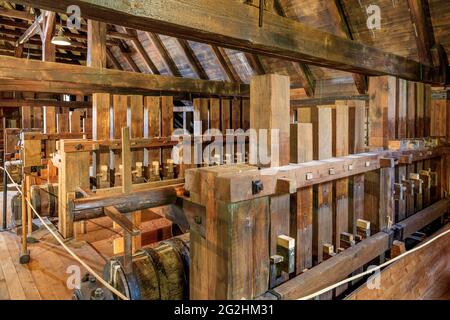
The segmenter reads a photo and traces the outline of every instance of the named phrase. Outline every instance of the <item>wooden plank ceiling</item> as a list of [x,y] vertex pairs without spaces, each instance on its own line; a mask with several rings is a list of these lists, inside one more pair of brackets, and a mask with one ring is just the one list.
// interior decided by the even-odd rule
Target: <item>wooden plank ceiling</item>
[[[226,49],[192,41],[182,40],[149,32],[129,29],[115,25],[108,25],[108,67],[123,70],[185,77],[248,83],[253,75],[264,73],[278,73],[290,76],[294,88],[303,88],[311,96],[315,91],[315,98],[335,94],[353,95],[364,92],[363,77],[357,74],[308,65]],[[419,61],[414,25],[411,21],[407,1],[402,0],[266,0],[266,10],[293,19],[320,30],[367,44],[395,54]],[[0,1],[0,55],[19,56],[41,60],[41,41],[38,31],[24,44],[22,52],[14,45],[35,20],[41,11],[7,1]],[[66,36],[70,36],[72,43],[71,47],[57,47],[57,62],[85,65],[87,47],[86,32],[86,22],[83,19],[81,31],[64,30]],[[450,2],[446,0],[430,0],[430,9],[436,40],[442,44],[448,53],[450,49]],[[366,7],[372,4],[380,5],[382,17],[381,30],[369,30],[366,24],[367,18]],[[57,25],[66,25],[67,16],[60,13],[57,17]],[[234,0],[257,6],[260,1]]]

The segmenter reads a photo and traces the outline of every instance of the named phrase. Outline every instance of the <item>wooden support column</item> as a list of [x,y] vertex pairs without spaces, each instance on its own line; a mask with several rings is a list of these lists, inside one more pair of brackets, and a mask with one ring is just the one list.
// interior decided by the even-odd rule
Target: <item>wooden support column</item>
[[70,212],[67,204],[69,200],[75,199],[75,194],[78,188],[82,188],[88,190],[90,186],[89,175],[89,157],[90,155],[88,151],[76,152],[66,152],[64,139],[59,141],[59,155],[61,160],[59,164],[58,183],[59,187],[58,192],[58,215],[59,219],[58,224],[59,231],[65,240],[74,236],[73,217]]
[[362,153],[365,151],[366,141],[365,133],[366,119],[366,101],[350,100],[347,103],[349,107],[349,150],[349,154],[353,154]]
[[106,68],[107,64],[106,30],[106,23],[88,19],[87,24],[87,39],[88,43],[87,62],[87,66],[99,68]]
[[[260,137],[260,129],[267,129],[267,139],[263,146],[259,136],[257,142],[250,142],[250,154],[254,156],[257,164],[265,166],[276,167],[288,165],[290,155],[289,140],[290,130],[289,126],[290,120],[290,84],[289,77],[271,74],[253,77],[251,81],[250,90],[250,125]],[[270,163],[261,163],[261,150],[267,150],[266,154],[270,157]],[[278,130],[278,143],[273,143],[270,135],[277,134],[276,130]]]
[[397,78],[390,76],[385,76],[381,77],[371,77],[369,83],[369,138],[369,146],[374,147],[382,147],[387,148],[389,140],[395,139],[395,128],[397,93]]
[[[113,124],[114,122],[113,131],[113,139],[121,139],[122,132],[122,128],[127,126],[128,99],[128,96],[122,95],[113,95]],[[122,173],[120,167],[122,164],[121,150],[116,150],[114,153],[114,173],[115,177],[114,182],[114,186],[121,186],[122,180]]]
[[[169,96],[162,96],[161,99],[161,133],[162,137],[170,137],[173,132],[173,97]],[[164,178],[167,179],[173,178],[173,163],[172,168],[168,168],[170,167],[168,163],[171,159],[171,153],[172,149],[163,149],[162,154],[162,159],[164,170]],[[172,172],[169,171],[172,170]]]
[[[190,299],[252,299],[266,292],[269,284],[269,253],[270,234],[269,209],[270,205],[268,197],[263,197],[252,200],[235,203],[222,202],[217,200],[216,188],[217,178],[223,174],[234,174],[247,170],[255,170],[252,166],[237,165],[232,167],[224,166],[206,167],[192,171],[186,178],[186,185],[192,187],[188,190],[193,194],[197,192],[200,194],[198,205],[186,199],[184,208],[187,208],[187,215],[191,225],[191,234],[190,251],[192,256],[190,271]],[[199,184],[198,190],[192,189]],[[192,180],[193,176],[198,183]]]
[[[42,61],[51,62],[55,62],[56,58],[56,47],[51,42],[55,28],[56,14],[55,12],[47,12],[44,25],[44,29],[42,41]],[[56,133],[56,107],[48,106],[43,106],[44,116],[44,133],[49,134]],[[55,146],[47,146],[51,150],[47,150],[49,154],[55,151]]]
[[407,138],[412,138],[416,137],[416,114],[417,94],[416,83],[414,82],[409,81],[408,84],[408,88],[407,111]]
[[[88,20],[88,34],[87,39],[88,41],[87,66],[101,68],[106,68],[107,61],[106,44],[106,25],[105,23],[92,20]],[[93,93],[92,98],[93,107],[92,110],[92,128],[94,140],[106,140],[110,139],[110,118],[111,98],[110,94],[102,93]],[[94,153],[95,162],[94,171],[97,176],[97,187],[102,188],[110,187],[110,166],[111,168],[109,152],[99,152]]]
[[[291,217],[290,221],[291,237],[296,239],[296,274],[298,275],[313,266],[312,252],[313,232],[313,186],[299,189],[295,194],[291,196]],[[291,125],[291,163],[301,163],[313,160],[313,127],[312,123],[297,123]]]
[[[162,98],[158,97],[149,96],[144,99],[145,108],[148,115],[148,138],[161,137],[161,99]],[[148,177],[151,181],[155,181],[160,180],[160,173],[161,151],[160,149],[148,149]]]
[[[366,143],[365,134],[366,110],[366,102],[364,101],[351,100],[347,102],[349,106],[349,154],[356,154],[364,152]],[[349,180],[349,222],[348,229],[351,234],[356,235],[357,221],[359,219],[363,219],[364,211],[364,174],[360,174],[351,177]]]
[[[314,265],[323,262],[323,255],[324,245],[331,245],[333,241],[333,183],[329,182],[314,186],[314,202],[313,225],[313,255]],[[332,126],[332,106],[320,106],[312,108],[313,134],[314,138],[313,142],[313,155],[315,160],[322,160],[332,158],[332,143],[333,139]]]
[[394,214],[395,210],[393,194],[394,190],[395,174],[395,165],[393,159],[386,159],[386,164],[378,170],[370,172],[365,174],[365,183],[364,187],[365,191],[364,202],[364,220],[371,222],[371,235],[381,231],[389,225],[395,222]]
[[[333,184],[334,190],[334,213],[333,226],[334,224],[333,232],[334,236],[333,243],[336,249],[341,248],[340,244],[341,234],[344,232],[348,232],[349,220],[349,204],[348,200],[349,182],[348,178],[336,180]],[[347,105],[347,101],[336,101],[336,106],[333,112],[333,143],[334,141],[333,149],[333,153],[335,157],[347,156],[349,148],[349,106]]]
[[[110,94],[97,93],[93,95],[93,115],[92,119],[93,125],[93,140],[106,140],[110,139],[110,118],[111,98]],[[100,152],[95,153],[95,158],[97,181],[97,186],[100,188],[105,188],[110,186],[110,179],[109,175],[110,165],[110,157],[109,152]]]

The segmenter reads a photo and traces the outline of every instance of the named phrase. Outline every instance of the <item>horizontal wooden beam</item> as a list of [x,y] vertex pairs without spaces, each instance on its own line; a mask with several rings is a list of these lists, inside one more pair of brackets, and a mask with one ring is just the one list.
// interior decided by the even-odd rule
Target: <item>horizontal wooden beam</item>
[[0,8],[0,16],[2,16],[15,19],[19,19],[24,20],[33,21],[35,20],[35,16],[27,12],[23,11],[16,10],[10,9]]
[[148,209],[158,207],[175,203],[177,196],[177,188],[181,188],[183,185],[176,185],[174,186],[170,186],[134,192],[130,194],[115,194],[95,196],[87,198],[73,200],[73,201],[69,203],[69,209],[74,218],[74,221],[78,221],[96,218],[103,216],[105,213],[105,207],[113,206],[123,213],[127,213],[145,209]]
[[57,86],[60,93],[70,93],[74,90],[85,93],[105,93],[150,94],[155,92],[166,93],[181,93],[186,92],[207,95],[230,96],[249,96],[249,85],[216,81],[211,81],[146,74],[107,69],[102,69],[57,63],[37,61],[0,56],[0,79],[4,79],[6,84],[12,80],[24,81],[31,88],[23,87],[20,91],[27,90],[37,92],[51,92],[52,87]]
[[52,106],[56,107],[77,108],[92,108],[92,102],[76,101],[62,101],[42,99],[0,99],[0,107],[33,107]]
[[85,18],[97,20],[146,31],[169,35],[275,57],[288,60],[303,62],[325,67],[372,75],[392,75],[414,81],[433,82],[431,68],[417,62],[373,47],[312,28],[302,23],[268,12],[264,12],[264,22],[262,27],[258,27],[260,16],[259,9],[248,5],[221,0],[214,1],[204,0],[137,0],[132,3],[125,1],[81,0],[19,0],[16,2],[59,12],[65,12],[68,5],[78,5]]
[[333,104],[337,101],[342,100],[357,100],[368,101],[370,96],[366,95],[353,95],[351,96],[335,96],[319,98],[301,99],[299,99],[291,100],[291,108],[295,109],[305,107],[323,105],[328,105]]

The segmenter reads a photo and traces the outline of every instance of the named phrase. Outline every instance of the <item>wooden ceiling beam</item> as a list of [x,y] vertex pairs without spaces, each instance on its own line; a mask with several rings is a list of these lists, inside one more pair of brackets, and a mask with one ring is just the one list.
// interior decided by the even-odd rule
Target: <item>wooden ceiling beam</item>
[[[343,4],[341,0],[336,0],[332,1],[327,1],[328,11],[337,30],[338,35],[346,38],[353,41],[354,39],[353,35],[346,16]],[[368,89],[368,80],[366,76],[362,74],[358,73],[353,73],[352,75],[354,82],[359,94],[366,94]]]
[[259,56],[255,54],[247,53],[245,53],[245,57],[246,57],[248,63],[254,72],[254,73],[258,75],[262,75],[267,73],[263,65]]
[[185,55],[189,62],[189,63],[194,71],[200,79],[208,80],[210,78],[209,77],[206,72],[198,58],[187,40],[177,38],[177,40]]
[[35,16],[25,11],[22,11],[10,9],[0,8],[0,16],[8,17],[9,18],[25,20],[29,21],[33,21],[35,20]]
[[146,34],[154,45],[168,69],[170,71],[173,76],[182,77],[181,73],[175,62],[171,56],[165,45],[159,35],[151,32],[147,32]]
[[131,54],[130,50],[126,43],[125,43],[121,41],[119,45],[119,48],[123,56],[133,71],[136,72],[140,73],[141,72],[138,65],[136,63],[132,57]]
[[362,73],[373,76],[380,75],[393,75],[409,80],[436,83],[436,78],[430,67],[407,58],[383,51],[365,44],[346,39],[309,27],[302,23],[285,18],[269,12],[265,12],[263,26],[258,28],[260,14],[258,8],[239,3],[222,0],[213,1],[205,0],[135,0],[132,5],[126,1],[82,0],[16,0],[16,2],[59,12],[65,12],[68,5],[79,5],[84,17],[133,28],[222,46],[234,49],[256,53],[351,72]]
[[239,75],[235,69],[228,56],[225,50],[222,48],[215,45],[211,45],[212,50],[221,68],[226,75],[230,81],[235,82],[242,82],[242,81]]
[[419,61],[425,64],[433,65],[433,62],[431,50],[435,45],[435,38],[431,18],[429,4],[428,0],[407,0],[407,3],[411,17],[411,21],[414,27],[416,41],[419,59]]
[[43,31],[41,25],[45,20],[45,12],[38,17],[36,19],[31,25],[19,38],[16,43],[16,46],[28,42],[33,36],[37,35],[41,36],[41,41],[44,37]]
[[294,69],[299,75],[300,73],[300,79],[302,86],[304,89],[308,97],[313,97],[315,93],[315,87],[316,79],[315,81],[314,76],[311,71],[311,70],[308,65],[301,63],[294,63],[296,62],[292,63]]
[[139,53],[147,67],[153,74],[159,75],[160,73],[158,69],[151,59],[149,55],[143,46],[138,37],[137,31],[133,29],[128,29],[127,32],[129,35],[133,36],[132,43],[133,46],[138,53]]
[[[10,88],[21,83],[22,89],[26,88],[36,92],[51,92],[57,87],[60,93],[77,91],[77,94],[98,92],[150,94],[155,92],[174,93],[189,93],[202,95],[233,96],[249,96],[249,86],[245,84],[233,83],[218,81],[210,81],[139,73],[89,67],[37,61],[0,56],[0,78],[6,80],[1,83],[3,91],[15,91]],[[9,86],[7,81],[11,82]],[[10,90],[3,89],[4,87]]]
[[53,106],[57,107],[78,108],[92,108],[92,102],[76,101],[71,101],[69,102],[65,101],[61,101],[46,99],[0,99],[0,107],[30,107]]
[[[315,90],[315,81],[314,76],[309,66],[305,63],[300,62],[296,63],[297,62],[292,62],[293,67],[300,76],[300,81],[308,97],[313,97]],[[275,6],[279,15],[286,18],[293,18],[288,16],[281,3],[279,0],[274,0]]]
[[123,70],[123,69],[120,63],[114,55],[110,48],[108,48],[106,49],[107,57],[111,63],[114,67],[115,69],[119,70]]

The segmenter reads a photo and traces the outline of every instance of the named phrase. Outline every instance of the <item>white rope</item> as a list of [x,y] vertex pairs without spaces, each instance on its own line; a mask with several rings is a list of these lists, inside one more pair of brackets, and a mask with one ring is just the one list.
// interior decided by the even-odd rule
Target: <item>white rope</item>
[[38,213],[29,200],[23,195],[21,190],[18,185],[13,179],[8,171],[4,168],[0,166],[0,170],[4,170],[9,177],[10,181],[14,184],[14,186],[26,201],[40,221],[67,252],[84,267],[85,267],[88,272],[92,275],[107,288],[116,295],[120,298],[124,300],[129,300],[129,298],[124,295],[115,288],[113,287],[99,275],[87,264],[80,258],[69,248],[65,244],[58,234],[57,234],[47,225],[43,219]]
[[449,229],[424,243],[386,262],[369,270],[341,281],[335,284],[325,288],[317,292],[301,298],[296,300],[308,300],[312,299],[333,289],[352,281],[360,278],[366,275],[372,274],[375,271],[385,267],[421,249],[427,246],[433,242],[446,235],[450,232],[450,229]]

